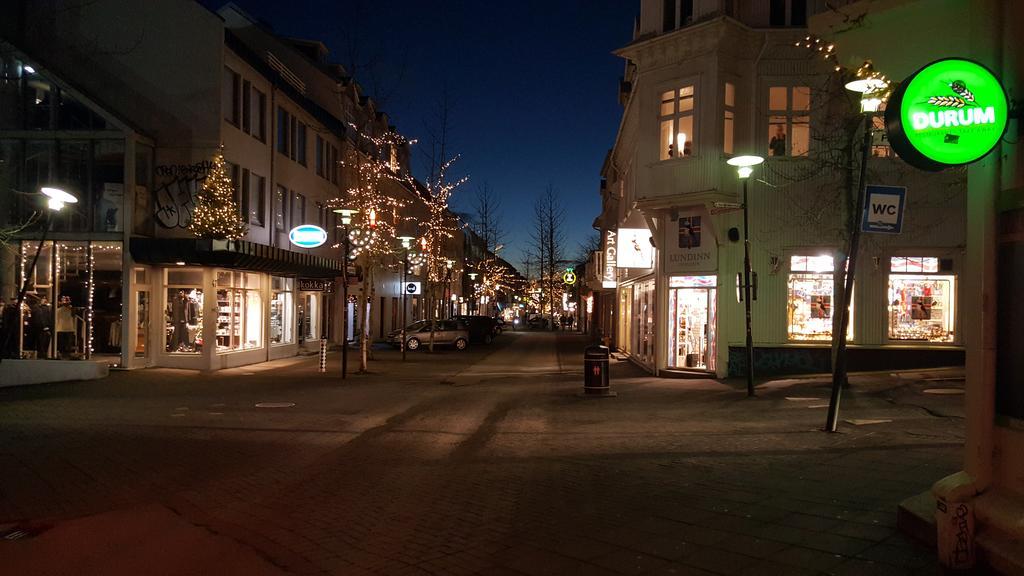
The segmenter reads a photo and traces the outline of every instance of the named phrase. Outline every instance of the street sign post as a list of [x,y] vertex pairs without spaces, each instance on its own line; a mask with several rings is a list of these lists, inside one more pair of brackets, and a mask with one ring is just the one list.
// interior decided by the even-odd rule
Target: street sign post
[[899,234],[901,232],[906,199],[906,188],[893,186],[870,185],[866,187],[866,200],[862,220],[862,229],[865,232]]

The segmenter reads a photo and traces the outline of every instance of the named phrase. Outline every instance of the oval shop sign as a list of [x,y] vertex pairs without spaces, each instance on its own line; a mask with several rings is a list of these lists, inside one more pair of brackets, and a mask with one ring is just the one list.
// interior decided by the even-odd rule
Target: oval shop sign
[[913,166],[926,170],[937,171],[947,167],[975,162],[989,153],[1001,139],[1007,126],[1008,116],[1007,96],[998,79],[984,66],[974,61],[957,58],[948,58],[928,64],[906,79],[889,100],[885,115],[886,130],[892,147],[901,158]]
[[293,228],[289,233],[289,239],[292,244],[302,248],[314,248],[323,245],[327,240],[327,232],[323,229],[315,225],[305,224]]

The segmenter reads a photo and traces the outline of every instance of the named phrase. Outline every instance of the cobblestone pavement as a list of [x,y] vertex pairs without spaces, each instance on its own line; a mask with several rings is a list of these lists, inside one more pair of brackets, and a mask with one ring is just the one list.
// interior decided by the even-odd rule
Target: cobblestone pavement
[[[651,378],[627,362],[612,362],[614,398],[580,398],[582,336],[518,332],[468,352],[415,353],[403,364],[395,351],[377,350],[370,374],[339,380],[335,356],[329,374],[318,374],[316,358],[293,359],[210,374],[164,369],[114,373],[104,381],[0,389],[0,526],[57,526],[94,521],[106,532],[131,531],[125,516],[163,506],[182,523],[251,553],[274,571],[298,574],[473,574],[496,575],[615,574],[938,574],[933,554],[895,532],[896,504],[960,467],[963,433],[962,385],[957,371],[857,376],[843,398],[841,433],[821,433],[829,391],[823,379],[791,379],[760,382],[756,399],[747,399],[743,382]],[[20,575],[46,563],[60,566],[61,538],[38,537],[0,543],[0,556],[14,559]],[[121,546],[108,551],[127,568],[140,549]],[[168,554],[189,556],[191,550],[170,536],[163,547]],[[233,568],[215,559],[208,562],[209,573],[232,573]],[[81,563],[65,573],[90,573]],[[294,406],[258,408],[257,403]],[[114,510],[123,516],[95,515]]]

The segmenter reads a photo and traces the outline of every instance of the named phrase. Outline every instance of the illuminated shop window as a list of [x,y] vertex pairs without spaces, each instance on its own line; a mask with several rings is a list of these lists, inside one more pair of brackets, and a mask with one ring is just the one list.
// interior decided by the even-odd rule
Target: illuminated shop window
[[203,270],[194,268],[175,268],[166,270],[165,351],[174,354],[197,354],[201,352],[203,344],[202,331],[203,305]]
[[272,277],[272,290],[270,306],[270,340],[272,344],[286,344],[294,342],[294,278]]
[[222,270],[217,272],[217,325],[216,330],[217,352],[225,352],[258,348],[262,347],[262,316],[263,310],[260,289],[260,278],[259,274]]
[[[791,256],[790,271],[788,279],[788,339],[793,340],[808,340],[813,341],[830,340],[832,336],[832,325],[835,300],[833,271],[834,267],[833,257],[828,255],[810,256]],[[847,335],[850,340],[853,335],[853,301],[851,297],[851,312]]]
[[939,275],[939,259],[930,257],[892,257],[890,261],[890,272],[888,288],[889,314],[889,340],[937,342],[954,342],[955,275]]
[[659,118],[660,124],[660,159],[665,160],[673,158],[692,156],[695,150],[694,121],[694,113],[695,105],[694,100],[695,88],[691,85],[664,92],[661,98]]

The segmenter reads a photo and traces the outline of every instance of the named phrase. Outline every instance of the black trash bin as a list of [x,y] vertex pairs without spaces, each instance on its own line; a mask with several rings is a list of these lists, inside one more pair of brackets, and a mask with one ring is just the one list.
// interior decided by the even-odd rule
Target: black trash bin
[[600,345],[587,346],[584,352],[584,395],[610,395],[609,370],[610,351],[608,347]]

